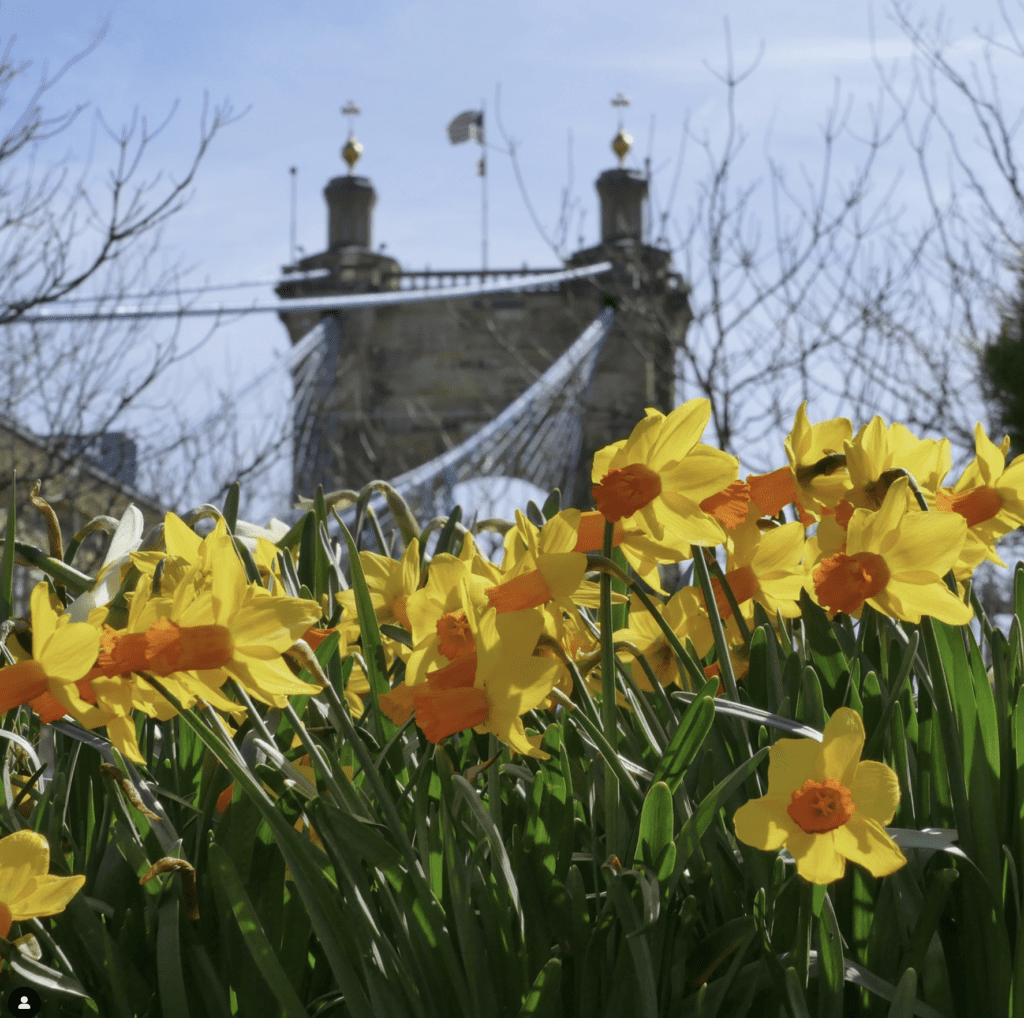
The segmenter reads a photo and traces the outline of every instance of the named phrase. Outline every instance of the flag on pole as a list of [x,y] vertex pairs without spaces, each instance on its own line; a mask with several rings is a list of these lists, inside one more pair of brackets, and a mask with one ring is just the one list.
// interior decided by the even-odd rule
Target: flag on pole
[[447,133],[452,144],[458,144],[467,141],[476,141],[482,143],[484,139],[483,118],[483,111],[469,110],[460,114],[451,121],[447,128]]

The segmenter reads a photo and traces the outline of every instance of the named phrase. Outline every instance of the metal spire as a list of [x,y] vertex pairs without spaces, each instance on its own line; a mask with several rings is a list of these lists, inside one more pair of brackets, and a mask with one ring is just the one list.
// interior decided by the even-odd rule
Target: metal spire
[[363,152],[363,145],[355,138],[353,117],[361,114],[361,109],[350,99],[347,104],[341,108],[342,115],[347,116],[349,125],[349,135],[346,143],[341,152],[342,157],[349,167],[349,175],[353,172],[354,166]]

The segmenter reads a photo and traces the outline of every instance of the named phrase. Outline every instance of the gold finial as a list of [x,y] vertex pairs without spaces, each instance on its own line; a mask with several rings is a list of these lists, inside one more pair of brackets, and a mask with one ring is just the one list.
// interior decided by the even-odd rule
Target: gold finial
[[632,147],[633,138],[624,130],[621,109],[630,105],[630,98],[620,91],[611,100],[611,105],[619,109],[619,130],[611,144],[612,149],[618,158],[620,167],[623,165],[625,157]]
[[349,167],[349,174],[352,174],[354,166],[363,152],[363,146],[355,137],[353,127],[353,117],[360,114],[362,110],[350,99],[347,104],[341,108],[341,113],[349,118],[349,135],[346,143],[341,152],[342,157]]
[[620,167],[623,165],[625,157],[632,148],[633,138],[621,127],[611,143],[611,147],[619,160]]
[[344,160],[348,165],[350,174],[352,173],[355,164],[361,156],[363,149],[362,145],[356,138],[351,133],[341,153]]

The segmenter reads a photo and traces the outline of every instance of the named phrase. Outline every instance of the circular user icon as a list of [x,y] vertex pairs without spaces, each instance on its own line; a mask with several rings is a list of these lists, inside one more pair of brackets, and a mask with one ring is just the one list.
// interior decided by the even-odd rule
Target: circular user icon
[[41,999],[36,991],[30,987],[21,986],[15,988],[9,995],[7,1001],[8,1013],[15,1016],[23,1016],[23,1018],[33,1018],[40,1012],[42,1005]]

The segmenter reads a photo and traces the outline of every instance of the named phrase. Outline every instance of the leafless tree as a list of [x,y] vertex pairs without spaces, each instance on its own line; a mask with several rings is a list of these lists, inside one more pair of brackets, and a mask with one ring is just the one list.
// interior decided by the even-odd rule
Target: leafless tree
[[[70,154],[44,165],[47,143],[59,138],[85,111],[85,103],[51,117],[44,111],[44,101],[57,83],[101,44],[106,28],[53,75],[43,74],[24,102],[13,108],[18,86],[23,94],[30,64],[13,60],[13,37],[0,55],[0,117],[9,116],[7,127],[0,126],[0,359],[0,417],[12,464],[51,484],[65,500],[83,475],[112,477],[111,498],[115,502],[125,483],[145,489],[152,502],[173,506],[211,497],[218,486],[266,466],[279,441],[264,434],[260,443],[241,450],[231,429],[233,409],[228,398],[199,435],[179,410],[180,394],[167,391],[169,372],[202,347],[221,323],[217,320],[198,338],[183,339],[182,318],[170,319],[170,326],[140,319],[101,318],[121,302],[144,309],[172,298],[184,309],[199,296],[183,287],[181,266],[165,267],[160,230],[188,201],[198,172],[214,138],[238,118],[228,101],[212,108],[205,98],[195,151],[175,173],[145,176],[147,153],[169,124],[178,104],[154,128],[137,109],[129,124],[115,131],[97,111],[95,125],[114,153],[103,183],[95,184],[92,152],[83,168],[75,170]],[[98,315],[96,320],[61,324],[39,321],[40,314],[71,302]],[[135,449],[143,462],[135,480]]]
[[[978,356],[998,317],[997,309],[1024,244],[1024,190],[1016,139],[1024,113],[1017,91],[1002,90],[994,55],[1013,62],[1024,58],[1024,3],[1012,10],[1001,0],[1002,32],[979,33],[983,63],[962,68],[940,18],[931,24],[916,16],[909,0],[891,0],[889,15],[914,48],[908,75],[876,58],[880,89],[863,111],[838,87],[820,125],[821,141],[816,168],[788,166],[772,155],[767,139],[760,169],[750,174],[749,135],[737,115],[737,97],[756,73],[760,55],[742,70],[734,67],[727,23],[725,68],[712,71],[725,93],[725,121],[714,136],[685,126],[666,202],[660,203],[659,170],[649,171],[653,227],[690,284],[691,323],[677,353],[677,384],[681,397],[706,396],[713,406],[710,440],[740,455],[749,470],[778,466],[778,440],[790,427],[796,404],[808,398],[813,418],[844,414],[861,423],[877,412],[929,436],[948,435],[961,461],[973,452],[973,423],[994,424],[981,396]],[[685,216],[672,212],[686,158],[694,150],[704,160]],[[545,231],[532,203],[527,207],[554,253],[564,256],[565,223],[575,207],[570,188],[564,189],[556,230]],[[906,186],[924,195],[929,215],[911,222],[900,200]],[[905,144],[907,170],[883,178],[883,151]],[[975,120],[977,138],[965,139],[959,132],[965,114]],[[525,191],[513,141],[505,134],[516,177]]]

